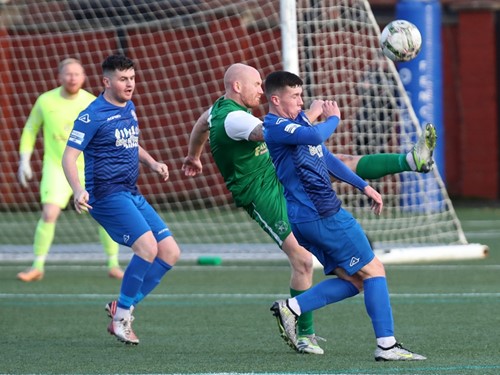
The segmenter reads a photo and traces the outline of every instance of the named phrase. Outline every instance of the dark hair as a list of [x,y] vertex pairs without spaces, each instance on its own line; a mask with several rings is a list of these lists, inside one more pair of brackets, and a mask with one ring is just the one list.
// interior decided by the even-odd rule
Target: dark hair
[[121,71],[129,70],[134,68],[134,62],[130,59],[123,55],[111,55],[104,60],[102,64],[102,69],[104,74],[116,71],[116,70]]
[[303,85],[302,79],[296,75],[290,72],[286,71],[277,71],[270,74],[266,77],[264,85],[264,89],[266,96],[272,95],[278,91],[282,90],[288,87],[294,88],[295,87],[299,87]]

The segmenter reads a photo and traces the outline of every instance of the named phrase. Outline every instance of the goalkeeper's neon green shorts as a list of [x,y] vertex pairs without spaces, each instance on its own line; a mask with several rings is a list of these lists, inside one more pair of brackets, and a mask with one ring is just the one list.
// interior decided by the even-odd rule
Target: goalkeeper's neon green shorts
[[[48,163],[44,162],[42,173],[42,178],[40,184],[40,198],[42,204],[54,204],[58,206],[62,209],[66,208],[73,193],[71,188],[65,176],[62,166],[55,163]],[[84,181],[84,172],[82,167],[79,171],[79,175],[80,181]]]
[[255,194],[251,203],[243,207],[247,212],[260,226],[281,248],[285,239],[291,234],[291,227],[288,219],[286,202],[284,195],[283,188],[276,177],[265,179],[265,183],[259,186],[259,192]]

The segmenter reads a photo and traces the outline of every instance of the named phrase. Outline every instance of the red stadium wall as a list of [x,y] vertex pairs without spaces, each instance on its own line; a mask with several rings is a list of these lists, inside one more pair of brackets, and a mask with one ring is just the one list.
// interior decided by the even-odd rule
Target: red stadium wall
[[[497,39],[495,23],[500,21],[493,9],[470,9],[466,2],[461,2],[462,6],[457,9],[458,23],[443,24],[444,97],[446,168],[446,185],[451,195],[457,197],[473,197],[489,199],[499,199],[499,114],[498,84]],[[11,169],[17,166],[17,151],[22,127],[32,105],[39,94],[57,85],[55,68],[62,56],[74,55],[81,58],[89,77],[87,88],[96,95],[100,89],[100,72],[94,61],[101,61],[109,52],[118,50],[116,34],[110,33],[90,33],[59,37],[48,34],[35,38],[28,35],[24,38],[8,39],[4,30],[0,30],[1,49],[0,56],[1,79],[0,104],[2,111],[2,130],[1,136],[3,161],[0,165],[0,203],[25,203],[25,194],[15,180],[15,172]],[[191,101],[198,97],[195,90],[179,90],[184,82],[169,81],[169,88],[165,88],[163,97],[153,98],[140,95],[142,85],[147,85],[151,78],[146,75],[139,81],[135,101],[144,114],[154,110],[161,102],[174,103],[181,109],[190,113],[188,119],[195,119],[210,102],[196,102],[196,114]],[[188,121],[181,115],[167,118],[161,114],[152,117],[145,115],[140,118],[148,132],[144,139],[165,137],[170,140],[176,139],[184,150],[194,121]],[[267,55],[265,40],[279,37],[259,30],[249,31],[240,25],[241,20],[235,18],[212,26],[218,32],[231,28],[243,36],[252,32],[259,33],[259,38],[249,40],[261,40],[250,56],[250,46],[243,45],[235,38],[234,44],[226,47],[251,64],[254,58]],[[163,30],[152,34],[128,34],[127,41],[132,58],[142,61],[148,48],[134,48],[138,46],[158,46],[157,40],[185,39],[185,32],[181,35]],[[211,49],[208,41],[199,40],[209,56],[215,56],[210,67],[218,79],[207,78],[193,72],[193,82],[203,82],[203,91],[214,93],[222,93],[221,78],[229,62],[215,58],[220,55],[218,50]],[[176,43],[160,44],[169,49],[160,54],[169,57],[170,61],[158,61],[151,55],[146,56],[155,63],[179,68],[176,58],[193,52]],[[33,158],[34,178],[40,179],[40,143]],[[31,76],[33,60],[50,74],[43,77]],[[184,155],[179,154],[173,156],[174,169],[179,169]],[[4,90],[6,86],[18,88],[23,95],[12,95]],[[39,51],[42,59],[20,54],[29,50]],[[65,45],[64,55],[53,48],[58,45]],[[220,179],[215,178],[208,185],[224,185]],[[172,185],[174,191],[180,191],[181,185],[173,180]],[[385,0],[378,2],[391,7],[394,1]],[[85,54],[78,54],[81,46],[85,45]],[[280,61],[275,61],[275,68],[280,67]],[[262,71],[264,76],[270,72]],[[176,77],[172,69],[171,76]]]
[[[159,30],[155,33],[128,33],[126,41],[127,55],[137,62],[140,76],[134,97],[144,134],[144,146],[159,160],[166,160],[172,171],[168,195],[177,194],[186,189],[186,179],[181,176],[180,169],[191,130],[197,117],[223,92],[222,79],[226,68],[232,61],[220,59],[220,55],[229,56],[253,64],[261,54],[267,55],[266,45],[250,46],[245,44],[245,40],[257,40],[261,43],[271,38],[276,39],[280,37],[265,30],[249,30],[242,24],[242,20],[236,17],[229,20],[219,20],[211,24],[214,33],[223,33],[229,29],[238,36],[225,47],[228,53],[221,53],[220,47],[212,46],[209,39],[213,34],[207,33],[206,39],[191,38],[189,47],[180,43],[163,43],[167,41],[186,40],[186,30],[169,31]],[[10,152],[2,152],[5,162],[0,164],[2,177],[10,180],[2,184],[0,188],[1,203],[22,205],[27,203],[27,192],[20,187],[15,178],[18,161],[19,140],[24,123],[38,95],[58,85],[56,68],[62,57],[73,56],[79,58],[85,67],[88,79],[85,89],[97,95],[102,86],[100,80],[100,67],[94,62],[103,60],[108,54],[120,50],[114,32],[102,33],[89,32],[63,37],[46,34],[34,38],[29,35],[14,38],[11,45],[7,45],[0,60],[6,67],[3,72],[10,71],[10,87],[18,87],[25,95],[3,95],[2,107],[12,109],[12,113],[5,113],[9,127],[2,134],[2,144],[7,145]],[[197,48],[203,50],[206,57],[212,57],[210,67],[213,77],[205,77],[200,70],[194,69],[188,73],[192,81],[187,83],[178,78],[178,72],[183,66],[180,62],[197,60],[194,52]],[[42,143],[39,138],[32,159],[32,165],[35,182],[41,178]],[[146,61],[154,66],[162,66],[166,71],[167,81],[162,83],[148,74],[148,69],[141,70],[140,65]],[[207,196],[213,196],[209,190],[215,188],[226,190],[225,185],[219,174],[213,174],[214,178],[207,174]],[[139,184],[145,189],[144,193],[162,194],[155,181],[148,181],[148,175],[142,174]],[[30,75],[34,70],[29,65],[35,60],[38,68],[50,72],[49,76],[38,77]],[[214,93],[211,101],[201,99],[195,84],[201,84],[203,93]],[[151,84],[161,85],[154,90],[162,93],[158,96],[142,95]],[[168,141],[160,151],[147,145],[163,138]],[[43,57],[19,55],[27,50],[39,50]],[[58,45],[73,46],[63,52],[49,50]],[[211,160],[209,154],[205,153],[202,161],[206,166]],[[30,193],[38,194],[36,184],[30,184]],[[281,66],[278,60],[273,62],[276,69]],[[175,112],[167,112],[170,106],[175,106]],[[159,56],[168,56],[168,61],[162,61]],[[85,54],[78,50],[85,45]],[[253,37],[252,33],[259,33],[258,39]],[[158,56],[152,55],[150,51],[156,51]],[[268,70],[261,73],[268,74]]]

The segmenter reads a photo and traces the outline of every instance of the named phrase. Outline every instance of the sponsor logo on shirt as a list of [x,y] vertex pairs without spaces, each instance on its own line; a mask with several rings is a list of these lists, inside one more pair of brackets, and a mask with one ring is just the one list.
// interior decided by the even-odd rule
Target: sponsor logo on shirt
[[133,126],[128,129],[127,128],[123,129],[115,129],[115,136],[116,140],[115,145],[118,147],[133,148],[137,148],[139,143],[138,139],[139,131],[138,127]]
[[360,259],[355,257],[352,257],[350,261],[350,262],[349,266],[352,267],[358,263],[359,263]]
[[83,143],[85,136],[86,135],[82,132],[76,130],[72,130],[69,137],[69,141],[80,145]]
[[108,122],[113,120],[118,119],[122,117],[121,114],[118,114],[108,117],[106,121],[108,121]]
[[309,152],[311,156],[313,156],[318,155],[320,158],[323,157],[323,150],[321,146],[321,145],[314,146],[310,145],[309,146]]
[[264,154],[268,152],[267,145],[264,143],[262,143],[255,148],[254,153],[255,156],[259,156]]
[[294,133],[296,129],[300,127],[300,125],[292,123],[292,124],[287,125],[284,130],[289,133],[292,134]]

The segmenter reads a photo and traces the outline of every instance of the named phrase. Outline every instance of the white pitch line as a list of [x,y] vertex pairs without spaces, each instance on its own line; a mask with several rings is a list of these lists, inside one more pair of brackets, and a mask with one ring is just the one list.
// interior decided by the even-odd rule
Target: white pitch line
[[[272,298],[281,298],[288,295],[272,294],[257,294],[235,293],[184,293],[180,294],[153,294],[148,296],[149,299],[162,300],[185,298],[191,299],[196,298],[202,299],[207,298],[245,299]],[[390,293],[391,298],[400,298],[402,299],[415,298],[499,298],[500,292],[480,293],[474,293]],[[79,299],[83,298],[90,299],[95,299],[112,298],[116,296],[108,294],[74,294],[70,293],[64,294],[21,293],[0,293],[0,299],[5,299],[14,298],[18,299],[27,298],[34,298],[38,299],[47,298],[63,298]]]

